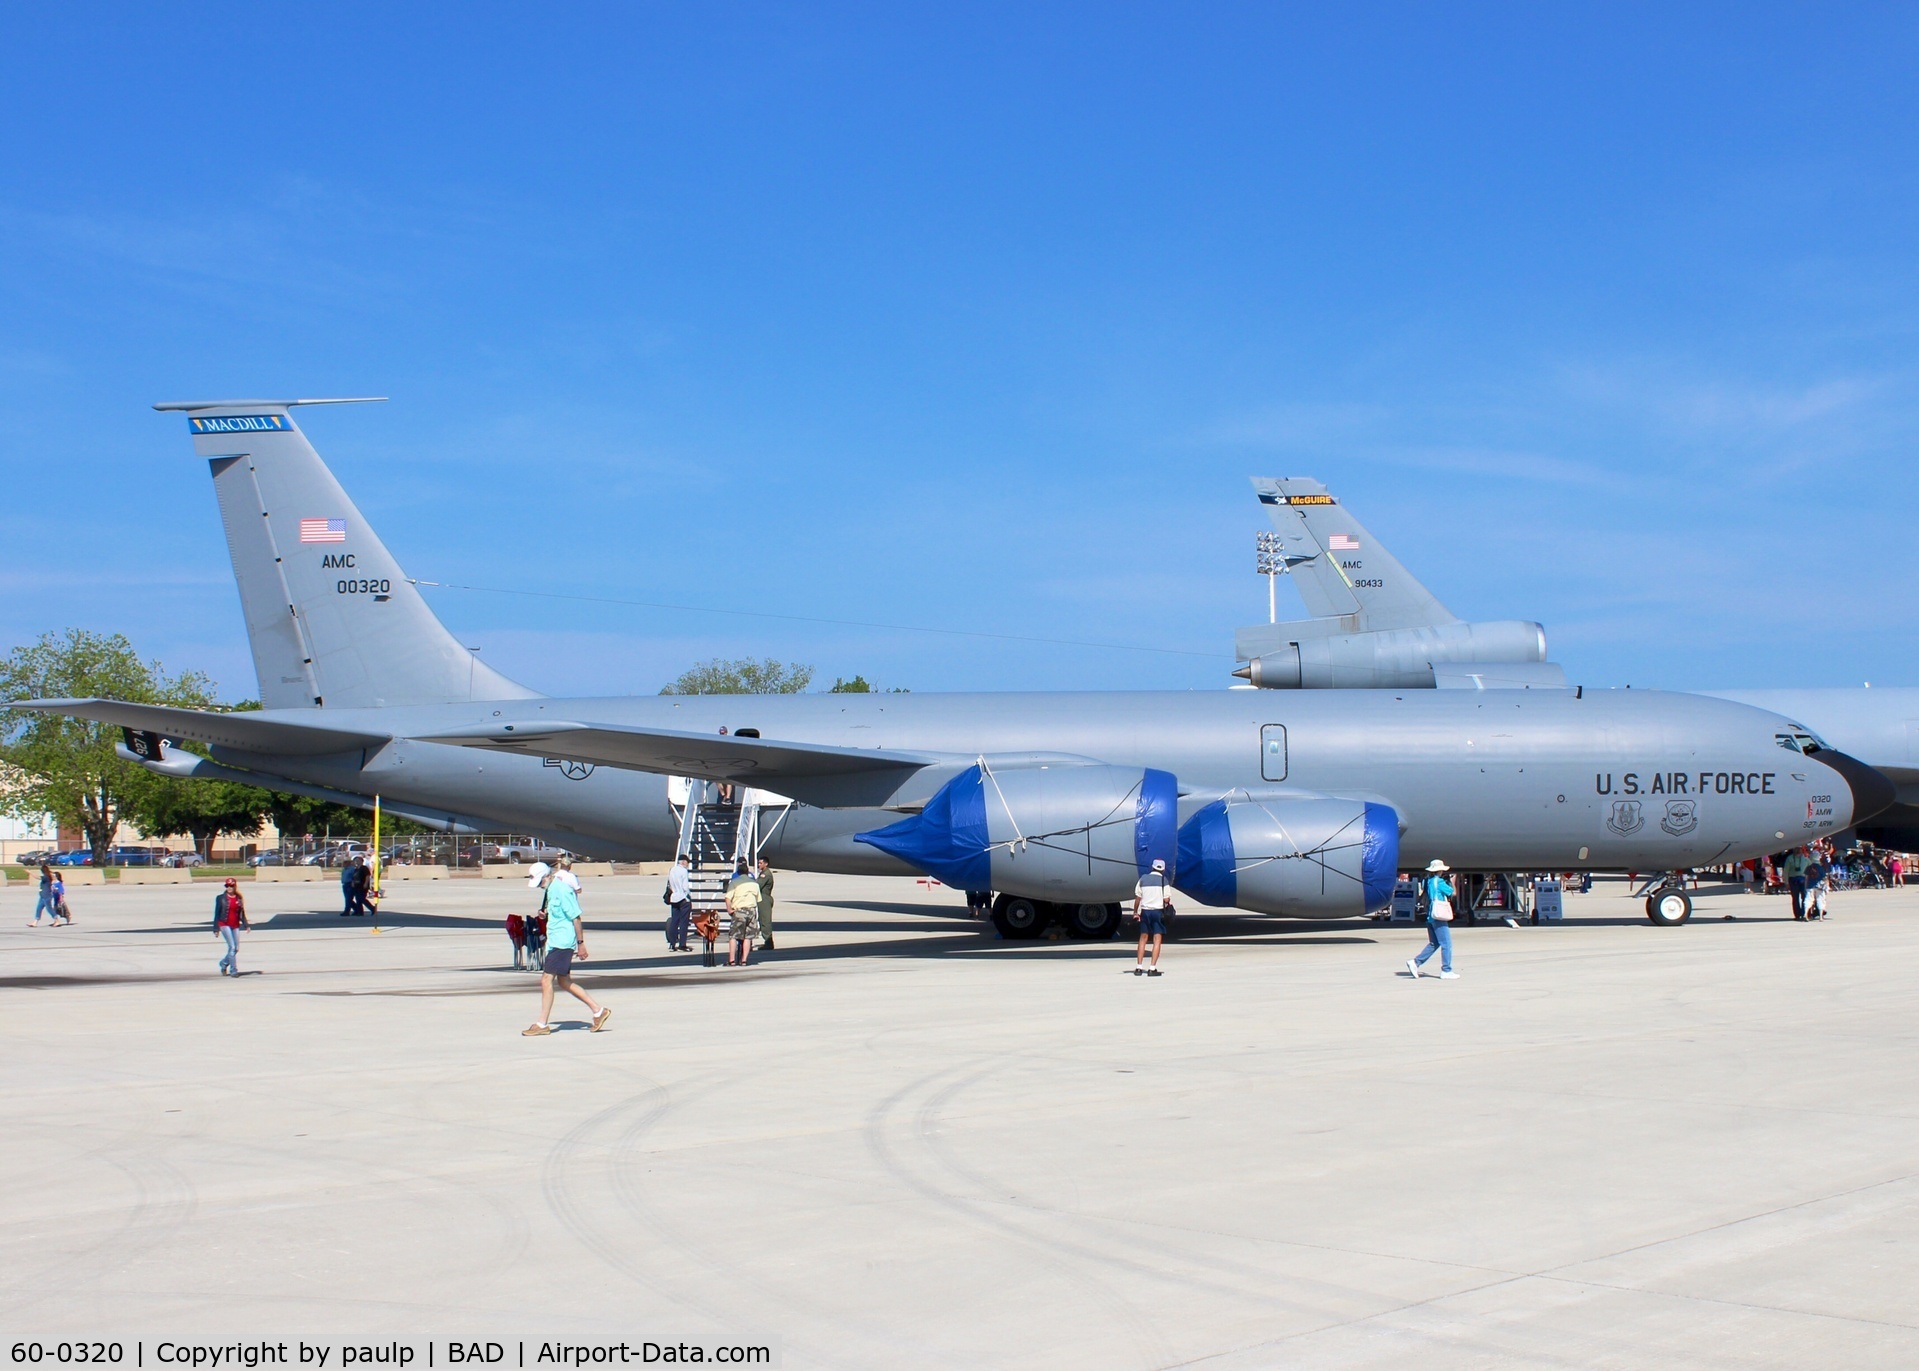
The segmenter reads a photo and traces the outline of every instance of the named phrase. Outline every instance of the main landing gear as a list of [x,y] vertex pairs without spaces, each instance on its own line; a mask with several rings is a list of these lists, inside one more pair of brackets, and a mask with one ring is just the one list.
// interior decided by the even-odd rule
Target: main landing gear
[[1658,926],[1677,926],[1688,921],[1692,912],[1692,902],[1689,895],[1682,886],[1668,884],[1656,888],[1646,898],[1646,909],[1649,920]]
[[1087,940],[1109,940],[1116,934],[1120,926],[1123,911],[1118,903],[1055,903],[1001,894],[994,901],[991,918],[1002,937],[1008,940],[1030,940],[1040,937],[1051,924],[1060,923],[1072,938]]

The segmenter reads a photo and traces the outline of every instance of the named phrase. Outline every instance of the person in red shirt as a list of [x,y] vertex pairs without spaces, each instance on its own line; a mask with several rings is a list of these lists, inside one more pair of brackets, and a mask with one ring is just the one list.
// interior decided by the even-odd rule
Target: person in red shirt
[[246,915],[244,901],[238,890],[237,881],[230,877],[225,880],[223,892],[216,897],[214,908],[214,924],[225,945],[226,950],[219,964],[219,972],[224,976],[236,976],[240,974],[237,965],[238,932],[244,928],[250,928]]
[[506,930],[513,947],[513,969],[522,969],[525,964],[527,933],[526,921],[518,912],[507,915],[505,923]]

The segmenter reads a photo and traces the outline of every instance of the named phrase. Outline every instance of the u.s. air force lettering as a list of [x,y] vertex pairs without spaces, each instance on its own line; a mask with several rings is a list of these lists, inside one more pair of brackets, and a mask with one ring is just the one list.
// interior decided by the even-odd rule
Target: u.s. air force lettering
[[1678,772],[1654,772],[1648,781],[1643,773],[1625,772],[1616,779],[1613,773],[1595,773],[1595,793],[1599,795],[1773,795],[1776,772],[1701,771],[1696,773]]

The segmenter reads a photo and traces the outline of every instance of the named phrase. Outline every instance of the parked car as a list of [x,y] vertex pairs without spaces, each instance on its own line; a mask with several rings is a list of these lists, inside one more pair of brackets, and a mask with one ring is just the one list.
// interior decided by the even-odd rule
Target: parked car
[[176,868],[187,868],[198,867],[206,865],[206,859],[197,852],[174,852],[169,854],[164,863],[167,867]]
[[92,849],[86,848],[60,852],[47,859],[50,864],[60,866],[90,866],[94,865]]
[[510,861],[505,848],[499,844],[487,843],[471,844],[460,851],[459,862],[461,866],[476,866],[486,863],[497,863]]
[[281,854],[277,851],[270,851],[258,852],[249,860],[248,864],[256,868],[264,866],[280,866],[285,864]]
[[122,845],[109,848],[106,857],[106,865],[147,867],[160,865],[171,855],[169,849],[162,847]]
[[25,853],[15,859],[15,863],[24,866],[37,866],[45,862],[49,862],[58,855],[55,849],[40,849]]
[[555,862],[561,857],[570,857],[574,855],[569,850],[534,841],[510,844],[504,848],[505,860],[516,863]]

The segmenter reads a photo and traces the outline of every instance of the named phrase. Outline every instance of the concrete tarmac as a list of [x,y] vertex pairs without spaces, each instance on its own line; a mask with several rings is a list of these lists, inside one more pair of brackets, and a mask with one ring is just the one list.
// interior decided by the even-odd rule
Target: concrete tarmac
[[788,873],[779,877],[778,952],[736,972],[665,952],[657,878],[590,880],[585,984],[616,1013],[601,1035],[574,1004],[553,1037],[521,1038],[537,1009],[535,977],[510,971],[502,918],[532,899],[518,882],[396,883],[378,927],[339,918],[331,886],[251,887],[239,980],[216,977],[210,888],[75,889],[73,928],[26,928],[31,891],[0,895],[0,1006],[5,1028],[0,1324],[6,1339],[116,1338],[153,1359],[157,1340],[298,1339],[376,1345],[496,1339],[532,1367],[542,1341],[694,1349],[765,1345],[785,1367],[1778,1367],[1919,1365],[1918,892],[1840,893],[1827,924],[1793,924],[1783,899],[1712,893],[1688,927],[1655,929],[1616,883],[1570,901],[1564,926],[1459,929],[1459,981],[1406,978],[1422,930],[1183,915],[1161,979],[1131,977],[1131,944],[1003,943],[965,918],[955,891]]

